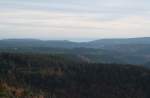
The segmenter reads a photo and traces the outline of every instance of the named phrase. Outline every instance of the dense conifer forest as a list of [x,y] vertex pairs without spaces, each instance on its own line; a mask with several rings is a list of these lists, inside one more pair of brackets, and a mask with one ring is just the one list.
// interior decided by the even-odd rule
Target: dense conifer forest
[[0,98],[150,98],[150,70],[145,68],[141,66],[128,65],[124,64],[110,64],[92,63],[79,61],[71,58],[65,57],[65,55],[52,54],[48,54],[24,53],[0,53]]

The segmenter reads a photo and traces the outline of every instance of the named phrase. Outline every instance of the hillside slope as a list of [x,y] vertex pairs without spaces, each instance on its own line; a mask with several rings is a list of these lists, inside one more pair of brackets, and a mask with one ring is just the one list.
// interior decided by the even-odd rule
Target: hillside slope
[[84,62],[78,63],[80,62],[69,61],[69,59],[65,59],[65,57],[41,55],[29,54],[15,54],[5,53],[0,55],[0,75],[1,80],[5,83],[11,87],[23,88],[26,92],[27,93],[23,92],[22,97],[18,98],[22,98],[26,96],[30,96],[31,91],[33,95],[37,95],[40,94],[46,98],[48,97],[55,98],[111,98],[149,98],[150,96],[149,92],[150,90],[150,70],[141,67],[130,65],[105,64],[84,63]]

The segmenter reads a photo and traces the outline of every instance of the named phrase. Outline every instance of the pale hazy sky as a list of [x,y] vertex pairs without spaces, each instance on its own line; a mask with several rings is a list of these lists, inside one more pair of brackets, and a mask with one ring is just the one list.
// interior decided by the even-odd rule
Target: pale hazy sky
[[150,36],[150,0],[0,0],[0,39],[9,38],[29,38],[52,39],[59,39],[80,40],[97,39],[101,38],[136,37],[145,37]]

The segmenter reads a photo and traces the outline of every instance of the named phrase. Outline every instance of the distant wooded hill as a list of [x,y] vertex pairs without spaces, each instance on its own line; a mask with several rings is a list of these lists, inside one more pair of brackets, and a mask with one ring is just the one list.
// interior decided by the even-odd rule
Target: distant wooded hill
[[149,45],[150,43],[150,38],[148,37],[144,37],[146,38],[136,38],[120,39],[104,39],[98,40],[87,42],[73,42],[65,40],[49,40],[45,41],[36,39],[8,39],[0,40],[0,47],[30,47],[28,46],[33,47],[50,47],[57,48],[55,47],[64,48],[75,48],[79,47],[92,48],[101,48],[107,46],[117,45],[126,44],[130,45],[137,44],[144,44]]
[[92,62],[109,63],[128,64],[132,64],[149,66],[150,58],[150,38],[148,37],[146,38],[139,38],[119,39],[104,39],[87,42],[74,42],[63,40],[65,41],[49,41],[51,40],[46,41],[34,39],[10,39],[0,40],[0,52],[17,52],[35,53],[62,54],[66,55],[71,58],[77,58],[81,60],[81,61]]

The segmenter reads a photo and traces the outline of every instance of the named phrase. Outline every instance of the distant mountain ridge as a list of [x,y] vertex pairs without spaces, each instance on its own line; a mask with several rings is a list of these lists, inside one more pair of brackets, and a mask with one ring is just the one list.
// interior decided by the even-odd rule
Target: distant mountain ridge
[[91,48],[101,48],[105,46],[119,45],[123,44],[127,44],[131,45],[136,44],[144,44],[149,45],[150,43],[150,37],[144,37],[142,38],[134,38],[118,39],[104,39],[96,40],[88,42],[74,42],[66,40],[47,40],[31,39],[6,39],[0,40],[0,47],[46,47],[59,48],[57,47],[64,48],[76,48],[80,47]]
[[128,64],[143,65],[150,66],[149,64],[150,60],[150,37],[147,37],[143,38],[138,38],[118,39],[106,39],[96,40],[88,42],[75,42],[64,40],[48,40],[28,39],[8,39],[0,40],[0,52],[4,52],[21,53],[33,53],[60,54],[67,55],[68,58],[77,59],[84,61],[90,62],[103,63],[109,63]]
[[47,41],[36,39],[3,39],[5,40],[0,40],[0,47],[61,47],[68,48],[73,44],[75,43],[68,41],[63,40],[65,41],[54,40],[50,40],[52,41],[48,40]]
[[150,37],[145,37],[141,38],[131,38],[117,39],[104,39],[92,41],[91,43],[95,43],[104,44],[110,45],[117,44],[150,44]]

